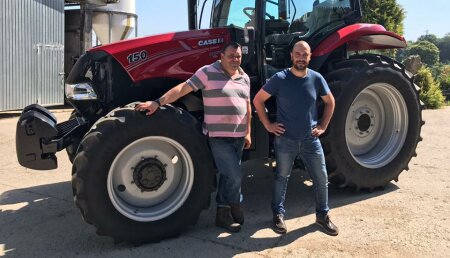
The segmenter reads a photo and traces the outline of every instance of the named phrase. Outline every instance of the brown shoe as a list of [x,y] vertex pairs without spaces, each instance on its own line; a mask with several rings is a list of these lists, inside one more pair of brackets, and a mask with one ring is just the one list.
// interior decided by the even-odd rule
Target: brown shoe
[[219,207],[217,208],[216,219],[216,226],[223,228],[224,228],[230,232],[235,233],[235,232],[239,232],[241,228],[240,224],[234,222],[234,220],[232,216],[231,215],[231,211],[230,207]]
[[325,216],[321,218],[317,217],[316,220],[316,224],[322,227],[326,233],[333,236],[337,236],[339,232],[338,228],[331,222],[330,217],[329,215],[325,215]]
[[277,214],[273,216],[273,230],[277,233],[281,234],[285,234],[287,232],[287,228],[285,224],[283,215],[281,214]]
[[244,223],[244,215],[240,207],[240,204],[231,204],[231,214],[235,222],[241,224],[239,225],[243,225]]

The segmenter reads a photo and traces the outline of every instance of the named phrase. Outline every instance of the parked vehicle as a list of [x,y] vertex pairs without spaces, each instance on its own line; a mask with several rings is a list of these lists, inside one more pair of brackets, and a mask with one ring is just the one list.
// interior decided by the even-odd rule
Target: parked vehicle
[[[357,54],[362,50],[400,48],[407,46],[404,38],[379,25],[358,23],[362,15],[359,0],[273,0],[269,1],[235,0],[213,0],[210,29],[197,29],[197,1],[188,0],[190,31],[151,36],[121,41],[91,49],[78,60],[66,81],[66,97],[75,110],[70,120],[59,123],[49,111],[37,105],[25,107],[17,126],[17,153],[20,164],[28,168],[45,170],[57,168],[56,152],[66,149],[73,166],[72,186],[75,202],[86,222],[95,226],[98,234],[111,236],[116,240],[136,243],[157,241],[180,234],[186,226],[195,223],[201,211],[208,207],[214,183],[214,165],[205,137],[201,132],[203,109],[201,92],[189,94],[172,105],[162,106],[152,117],[134,110],[134,102],[156,99],[170,88],[187,79],[199,68],[218,59],[223,44],[231,40],[242,44],[243,58],[242,66],[251,78],[252,98],[271,75],[290,66],[290,48],[299,40],[306,40],[313,47],[310,68],[323,73],[336,99],[335,113],[327,131],[321,139],[325,153],[330,180],[340,186],[373,189],[398,179],[398,174],[407,169],[419,141],[422,121],[418,90],[409,74],[401,64],[385,56],[373,54]],[[271,156],[271,138],[254,114],[252,124],[252,148],[244,154],[246,160]],[[276,119],[276,106],[274,100],[266,103],[271,118]]]

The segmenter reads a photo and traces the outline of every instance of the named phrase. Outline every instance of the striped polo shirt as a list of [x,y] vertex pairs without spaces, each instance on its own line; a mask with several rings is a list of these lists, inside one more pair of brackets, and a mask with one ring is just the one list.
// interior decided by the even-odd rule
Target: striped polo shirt
[[239,67],[239,76],[233,79],[222,69],[220,59],[214,63],[200,68],[191,78],[186,81],[189,86],[195,91],[202,90],[204,109],[204,127],[208,132],[210,137],[244,137],[247,132],[247,104],[250,100],[250,80],[247,74]]

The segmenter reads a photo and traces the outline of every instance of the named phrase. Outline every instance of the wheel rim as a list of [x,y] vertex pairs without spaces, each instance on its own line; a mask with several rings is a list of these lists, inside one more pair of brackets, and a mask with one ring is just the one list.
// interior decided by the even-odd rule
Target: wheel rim
[[376,83],[369,86],[359,93],[353,102],[347,114],[346,123],[346,140],[347,146],[354,160],[364,167],[371,168],[378,168],[384,166],[393,160],[401,150],[405,141],[408,125],[408,114],[405,102],[401,94],[394,86],[384,83]]
[[189,196],[194,180],[194,172],[192,159],[186,149],[179,143],[169,138],[157,136],[150,136],[135,141],[128,145],[117,155],[112,164],[109,171],[107,181],[107,186],[109,197],[113,205],[120,213],[129,218],[136,221],[146,222],[159,220],[168,216],[180,208]]

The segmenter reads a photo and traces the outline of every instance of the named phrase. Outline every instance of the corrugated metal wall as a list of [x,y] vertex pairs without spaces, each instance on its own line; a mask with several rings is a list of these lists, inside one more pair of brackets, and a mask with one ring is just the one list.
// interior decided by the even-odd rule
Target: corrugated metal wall
[[52,104],[61,104],[64,100],[63,72],[64,54],[64,0],[0,0],[0,111],[18,109],[33,103],[37,103],[45,105]]

